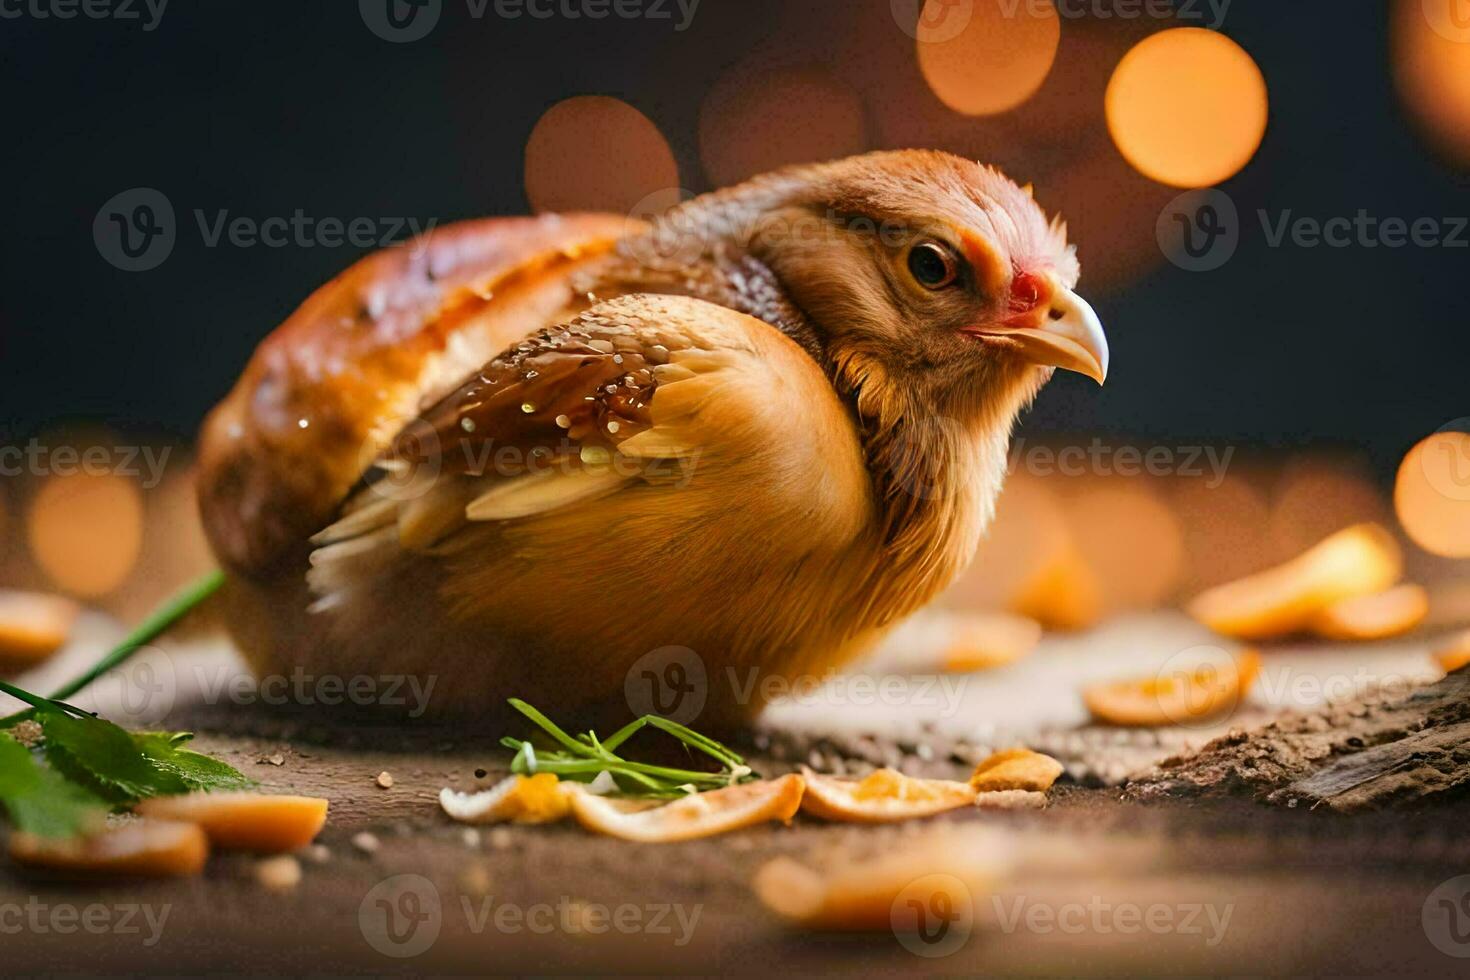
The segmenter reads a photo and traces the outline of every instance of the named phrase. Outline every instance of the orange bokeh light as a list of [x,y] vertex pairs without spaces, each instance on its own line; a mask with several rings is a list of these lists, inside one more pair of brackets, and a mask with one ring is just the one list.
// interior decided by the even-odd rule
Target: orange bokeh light
[[577,96],[558,103],[541,116],[526,143],[524,171],[525,191],[532,208],[538,211],[596,210],[629,213],[650,194],[676,190],[679,184],[678,168],[669,145],[654,123],[630,104],[607,96]]
[[714,186],[726,186],[788,164],[828,160],[855,154],[866,148],[866,127],[862,103],[856,94],[829,76],[812,70],[775,70],[763,68],[738,69],[723,78],[710,90],[701,107],[699,122],[699,145],[705,173]]
[[916,27],[918,64],[932,92],[951,109],[971,116],[990,115],[1010,110],[1032,96],[1046,79],[1055,58],[1060,36],[1060,22],[1054,4],[1020,1],[1012,5],[985,0],[956,3],[952,0],[926,0]]
[[112,591],[124,581],[134,566],[142,544],[143,510],[140,492],[132,481],[117,475],[93,475],[80,472],[46,479],[28,509],[28,536],[34,559],[61,590],[80,596],[99,596]]
[[1441,431],[1423,440],[1406,455],[1399,468],[1395,488],[1395,505],[1400,522],[1413,541],[1433,554],[1458,558],[1470,557],[1470,434],[1459,431]]
[[1460,0],[1396,0],[1392,30],[1393,69],[1402,99],[1433,141],[1462,164],[1470,164],[1470,18],[1460,13]]
[[1105,96],[1106,117],[1114,142],[1129,163],[1146,176],[1169,185],[1192,188],[1210,186],[1231,177],[1249,162],[1261,143],[1267,123],[1268,97],[1264,76],[1250,55],[1230,38],[1204,28],[1176,28],[1154,34],[1131,49],[1116,67]]

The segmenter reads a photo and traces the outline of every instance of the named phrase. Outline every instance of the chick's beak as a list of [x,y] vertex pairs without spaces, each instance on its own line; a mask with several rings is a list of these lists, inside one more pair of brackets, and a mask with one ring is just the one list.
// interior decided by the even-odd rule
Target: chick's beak
[[1109,365],[1109,348],[1101,323],[1091,306],[1073,291],[1060,283],[1053,281],[1050,300],[1033,311],[997,327],[987,327],[978,332],[1008,338],[1020,345],[1023,355],[1038,364],[1053,366],[1082,373],[1103,385]]

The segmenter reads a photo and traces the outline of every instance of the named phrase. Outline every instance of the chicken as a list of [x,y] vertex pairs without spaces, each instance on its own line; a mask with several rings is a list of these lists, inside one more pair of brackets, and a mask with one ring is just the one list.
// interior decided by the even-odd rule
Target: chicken
[[230,629],[253,668],[264,674],[435,678],[430,713],[496,723],[507,695],[555,707],[558,717],[626,719],[628,670],[652,650],[686,647],[704,670],[702,725],[721,729],[752,718],[768,693],[851,660],[943,588],[969,561],[1000,492],[1013,420],[1059,366],[1104,380],[1109,350],[1095,314],[1073,291],[1080,269],[1061,222],[1048,220],[1029,192],[989,167],[938,152],[903,150],[787,169],[688,201],[648,225],[602,214],[493,219],[440,228],[421,240],[367,257],[314,295],[261,345],[234,389],[207,419],[201,439],[200,505],[211,544],[231,577],[224,595]]

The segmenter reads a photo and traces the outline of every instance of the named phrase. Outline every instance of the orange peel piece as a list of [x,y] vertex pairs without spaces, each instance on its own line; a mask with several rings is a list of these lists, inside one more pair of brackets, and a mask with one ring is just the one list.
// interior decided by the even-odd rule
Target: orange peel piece
[[1010,608],[1012,612],[1030,618],[1051,629],[1073,631],[1085,629],[1099,621],[1103,613],[1102,591],[1095,574],[1075,547],[1068,547],[1057,554],[1011,599]]
[[329,800],[312,797],[256,794],[248,792],[199,792],[184,795],[155,797],[140,802],[134,810],[144,817],[197,824],[213,844],[224,848],[270,854],[294,851],[311,843],[326,822]]
[[889,933],[903,926],[904,913],[911,913],[914,902],[930,907],[940,906],[971,914],[975,903],[1007,874],[1011,862],[1004,841],[987,835],[926,834],[922,840],[903,842],[873,858],[853,862],[844,855],[817,869],[785,856],[767,861],[754,876],[751,886],[764,907],[786,921],[806,929],[832,931],[873,931]]
[[183,877],[196,875],[202,871],[209,855],[209,842],[203,830],[195,824],[161,820],[140,819],[88,835],[68,838],[47,838],[24,832],[12,833],[9,843],[10,857],[20,865],[82,874],[128,877]]
[[997,612],[990,613],[955,614],[949,624],[950,640],[942,656],[942,669],[949,672],[967,672],[991,669],[1012,663],[1031,653],[1041,639],[1042,627],[1036,620],[1018,615]]
[[805,784],[801,776],[790,774],[776,779],[755,781],[690,795],[670,803],[648,807],[595,795],[575,786],[569,792],[573,815],[584,828],[626,840],[649,843],[675,842],[713,836],[773,820],[789,823],[801,805]]
[[1204,591],[1189,604],[1188,611],[1196,620],[1223,635],[1250,641],[1283,637],[1309,627],[1320,612],[1338,602],[1385,591],[1399,579],[1402,569],[1402,554],[1392,535],[1378,524],[1355,525],[1334,534],[1291,561],[1271,569]]
[[1311,630],[1326,639],[1346,641],[1368,641],[1396,637],[1409,632],[1422,624],[1429,612],[1429,597],[1425,588],[1412,584],[1403,584],[1377,593],[1340,600],[1320,611],[1311,621]]
[[802,811],[826,820],[846,822],[874,823],[893,822],[930,816],[973,804],[976,792],[969,784],[958,781],[910,777],[890,768],[879,769],[860,780],[821,775],[803,767],[808,789],[802,803]]
[[1470,663],[1470,631],[1466,631],[1452,638],[1447,645],[1435,651],[1434,656],[1440,667],[1447,673],[1451,673],[1465,666]]
[[559,821],[571,813],[571,801],[567,786],[552,773],[539,773],[532,775],[512,775],[487,790],[472,794],[459,792],[446,788],[440,792],[441,807],[449,817],[462,822],[481,824],[503,822],[537,824]]
[[1083,691],[1084,702],[1096,720],[1109,724],[1132,727],[1153,727],[1174,725],[1216,717],[1232,711],[1247,694],[1259,671],[1260,659],[1258,652],[1248,650],[1220,662],[1210,661],[1190,668],[1165,672],[1150,678],[1119,681],[1090,686]]
[[13,670],[26,669],[46,660],[66,643],[81,607],[67,598],[39,593],[0,589],[0,667]]
[[1065,770],[1062,764],[1052,757],[1024,748],[1015,748],[994,753],[979,763],[970,777],[969,785],[979,793],[1016,790],[1045,793]]

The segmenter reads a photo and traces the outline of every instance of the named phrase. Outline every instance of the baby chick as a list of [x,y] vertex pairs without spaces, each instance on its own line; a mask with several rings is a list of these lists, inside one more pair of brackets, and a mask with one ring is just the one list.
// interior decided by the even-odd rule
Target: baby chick
[[232,577],[225,596],[231,630],[254,668],[267,673],[435,678],[430,712],[498,721],[508,695],[554,708],[557,717],[627,719],[630,669],[666,647],[699,667],[700,724],[719,728],[751,718],[769,693],[850,660],[947,585],[969,560],[1001,490],[1012,423],[1058,366],[1104,380],[1109,349],[1094,311],[1073,292],[1080,270],[1062,224],[1048,219],[1029,193],[993,169],[945,153],[903,150],[787,169],[688,201],[647,225],[602,214],[493,219],[456,225],[366,258],[312,296],[261,345],[232,392],[208,417],[201,440],[200,503],[212,546]]

